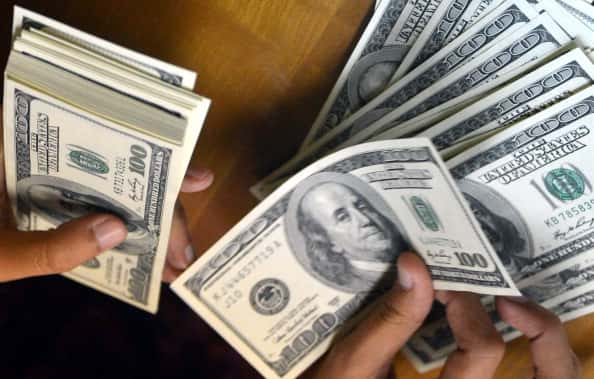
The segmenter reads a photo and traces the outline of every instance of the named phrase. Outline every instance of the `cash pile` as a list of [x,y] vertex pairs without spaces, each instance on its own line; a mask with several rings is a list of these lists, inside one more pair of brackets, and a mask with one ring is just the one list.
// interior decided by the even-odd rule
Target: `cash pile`
[[[334,335],[351,327],[359,311],[388,289],[395,277],[394,263],[402,250],[412,248],[425,260],[437,289],[479,292],[506,341],[519,334],[496,318],[492,295],[522,293],[568,320],[594,311],[594,196],[593,187],[594,63],[594,7],[581,0],[381,0],[298,153],[251,189],[263,201],[173,284],[174,290],[267,378],[294,378],[326,351]],[[421,372],[439,365],[456,346],[445,319],[433,318],[409,342],[405,351]]]
[[105,212],[117,215],[125,221],[129,232],[127,240],[116,249],[105,253],[66,274],[69,278],[150,312],[157,312],[161,278],[166,256],[171,222],[177,195],[209,105],[209,100],[192,94],[196,74],[125,49],[16,6],[14,16],[13,45],[5,72],[4,91],[4,133],[7,189],[19,230],[50,230],[68,220],[94,212]]

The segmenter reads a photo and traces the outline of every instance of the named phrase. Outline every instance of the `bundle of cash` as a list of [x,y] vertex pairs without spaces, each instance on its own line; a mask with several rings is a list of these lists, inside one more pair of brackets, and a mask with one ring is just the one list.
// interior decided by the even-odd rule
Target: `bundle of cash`
[[24,9],[16,7],[14,16],[13,45],[5,72],[4,91],[4,132],[7,191],[11,201],[18,228],[22,230],[48,230],[74,218],[93,212],[105,212],[119,216],[126,223],[129,234],[124,243],[69,272],[65,276],[149,312],[157,312],[161,278],[166,256],[169,235],[176,197],[209,106],[209,100],[192,93],[196,74],[120,47]]
[[[594,311],[593,263],[594,249],[594,206],[591,128],[594,123],[594,7],[582,0],[381,0],[297,154],[250,190],[263,201],[175,282],[172,288],[267,378],[294,378],[326,351],[333,337],[351,328],[370,303],[388,289],[395,275],[394,267],[398,254],[408,248],[417,252],[426,263],[436,288],[480,293],[485,307],[506,341],[520,334],[498,318],[492,297],[518,291],[568,320]],[[436,308],[429,322],[412,337],[404,351],[420,372],[439,366],[457,345],[445,319]]]

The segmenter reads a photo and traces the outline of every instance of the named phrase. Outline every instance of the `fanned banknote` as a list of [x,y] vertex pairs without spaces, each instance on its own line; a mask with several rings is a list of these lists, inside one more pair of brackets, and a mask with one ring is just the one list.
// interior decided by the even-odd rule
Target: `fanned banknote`
[[[436,124],[418,135],[430,138],[438,150],[446,149],[466,139],[498,128],[502,128],[529,116],[589,86],[594,84],[594,65],[588,57],[579,49],[575,49],[516,81],[480,100],[458,113]],[[378,138],[385,139],[395,138],[388,130]]]
[[586,2],[582,0],[555,0],[558,4],[564,8],[573,15],[576,19],[580,21],[594,31],[594,7]]
[[5,73],[3,123],[6,185],[18,228],[25,231],[53,229],[66,222],[90,213],[108,213],[121,217],[128,229],[128,237],[121,245],[94,258],[64,275],[69,278],[149,312],[156,312],[175,202],[210,102],[180,87],[193,86],[195,74],[115,46],[24,9],[16,8],[14,42]]
[[[398,125],[441,105],[464,94],[480,87],[484,87],[484,92],[489,91],[492,87],[488,85],[500,77],[523,70],[523,66],[538,61],[546,60],[549,56],[571,40],[570,36],[562,30],[548,14],[543,14],[538,17],[501,41],[495,46],[485,51],[460,69],[452,73],[405,102],[380,119],[353,136],[338,147],[342,147],[370,140],[381,133],[391,128],[398,128]],[[407,131],[407,135],[420,131],[412,129]]]
[[[539,59],[543,59],[562,46],[570,42],[571,38],[547,14],[543,14],[508,33],[502,33],[505,37],[496,45],[488,49],[468,63],[441,80],[428,79],[428,83],[436,82],[423,90],[415,84],[424,81],[416,77],[416,70],[410,73],[404,79],[408,84],[401,84],[400,80],[378,97],[386,106],[382,108],[388,112],[378,120],[357,132],[352,127],[348,120],[304,151],[299,153],[252,188],[252,192],[261,199],[299,169],[336,149],[367,141],[387,130],[432,108],[436,107],[473,89],[487,84],[499,76],[520,69],[524,65]],[[503,12],[502,18],[510,17],[517,12],[514,4],[508,14]],[[402,91],[388,95],[397,85]],[[438,61],[429,70],[439,71]],[[409,85],[416,89],[410,93],[405,90]],[[415,76],[416,80],[405,80],[410,76]],[[370,105],[377,105],[378,101],[374,100]],[[482,26],[479,22],[474,26]]]
[[590,128],[594,119],[594,87],[589,87],[577,94],[515,125],[448,161],[449,168],[482,226],[506,267],[518,285],[550,274],[557,265],[579,263],[582,254],[594,249],[594,195],[592,191],[592,140]]
[[330,131],[343,120],[371,100],[389,84],[401,62],[414,42],[429,20],[433,17],[436,12],[442,12],[448,2],[443,0],[386,0],[379,3],[376,10],[344,68],[303,143],[303,148]]
[[537,17],[537,12],[527,3],[523,0],[511,0],[506,2],[475,24],[445,49],[441,50],[412,71],[397,81],[367,104],[345,120],[333,130],[332,139],[342,142],[368,125],[384,116],[435,83],[461,68],[479,54],[492,47],[497,46],[497,43]]
[[396,275],[395,264],[398,254],[409,247],[417,251],[428,265],[435,288],[494,294],[518,294],[513,286],[454,186],[438,155],[425,138],[377,142],[351,147],[320,160],[291,179],[252,211],[173,283],[172,287],[181,298],[207,321],[253,365],[267,378],[294,378],[326,351],[333,335],[362,308],[391,286]]
[[455,0],[447,2],[447,7],[441,13],[433,17],[428,23],[405,57],[395,73],[394,78],[398,79],[415,67],[419,66],[439,51],[456,38],[470,26],[490,11],[503,3],[503,0]]
[[33,26],[38,29],[44,30],[83,47],[85,50],[110,57],[116,61],[123,63],[139,71],[156,77],[165,82],[191,90],[194,88],[197,75],[193,72],[155,59],[96,37],[52,19],[15,5],[13,21],[13,35],[16,35],[20,30]]

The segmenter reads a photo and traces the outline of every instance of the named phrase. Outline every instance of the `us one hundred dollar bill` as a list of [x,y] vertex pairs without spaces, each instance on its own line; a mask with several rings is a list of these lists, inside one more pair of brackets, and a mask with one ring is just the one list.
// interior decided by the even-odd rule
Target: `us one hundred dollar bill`
[[398,79],[415,67],[419,66],[456,38],[469,27],[487,13],[503,3],[503,0],[456,0],[447,2],[447,8],[444,8],[443,12],[432,17],[405,57],[394,75],[394,79]]
[[[484,52],[460,69],[444,78],[395,109],[348,140],[342,146],[369,140],[389,129],[398,129],[399,125],[411,119],[479,87],[483,87],[485,94],[493,87],[487,84],[495,82],[496,78],[524,70],[523,66],[532,64],[536,61],[543,61],[557,50],[571,41],[571,37],[547,14],[543,14],[524,26],[492,48]],[[407,130],[408,135],[419,131],[417,130]]]
[[445,49],[441,50],[436,54],[393,84],[367,104],[342,122],[323,138],[314,142],[327,148],[330,141],[336,147],[384,117],[436,83],[462,68],[480,54],[489,49],[497,46],[503,40],[538,16],[536,10],[523,0],[509,0],[477,22]]
[[475,103],[495,92],[521,79],[533,71],[550,62],[570,51],[576,49],[577,44],[572,42],[555,49],[545,55],[520,66],[516,69],[501,74],[481,85],[473,88],[466,92],[420,114],[412,118],[387,128],[386,130],[370,138],[369,141],[382,140],[395,138],[399,138],[403,136],[417,136],[425,130],[458,113],[463,112]]
[[391,286],[396,275],[395,264],[398,254],[409,247],[418,252],[427,264],[436,288],[493,294],[518,293],[450,179],[436,152],[425,138],[368,143],[343,150],[321,160],[299,173],[260,204],[224,236],[177,280],[172,285],[173,290],[267,378],[294,378],[327,350],[333,336],[362,308]]
[[331,130],[343,120],[368,102],[389,85],[397,69],[409,50],[434,14],[445,8],[448,1],[438,0],[385,0],[378,4],[374,14],[344,68],[303,143],[302,149]]
[[[345,145],[359,141],[378,140],[414,135],[423,135],[418,133],[429,126],[435,126],[439,121],[462,111],[466,112],[465,107],[470,104],[480,96],[484,97],[491,92],[491,88],[498,88],[501,83],[512,83],[512,81],[525,80],[522,77],[539,66],[538,62],[524,65],[518,73],[501,76],[487,84],[466,92],[462,95],[432,108],[414,117],[403,121],[399,119],[392,121],[381,120],[368,127],[367,137],[364,132],[350,139]],[[592,31],[555,2],[551,1],[544,1],[530,0],[539,12],[554,15],[556,21],[572,40],[571,44],[565,45],[549,56],[538,60],[544,62],[576,47],[580,49],[593,60],[591,50],[594,46],[594,38],[592,38]],[[473,139],[481,139],[476,136],[469,136],[469,139],[443,149],[442,156],[448,157],[474,144]],[[378,128],[384,131],[379,134],[373,130]],[[368,134],[373,134],[373,138],[368,138]]]
[[156,77],[163,81],[179,87],[183,87],[190,90],[194,88],[197,76],[196,73],[158,60],[115,44],[79,30],[52,19],[18,6],[15,6],[14,11],[12,34],[15,35],[21,30],[30,26],[34,26],[38,29],[47,31],[73,43],[77,45],[83,46],[88,50],[111,58],[143,72]]
[[[299,153],[253,187],[252,192],[260,199],[264,197],[299,169],[334,150],[367,141],[400,123],[410,119],[478,87],[485,86],[485,91],[489,90],[488,83],[501,75],[519,70],[525,65],[548,56],[563,45],[569,43],[571,39],[546,13],[507,35],[498,45],[492,47],[455,72],[409,99],[403,92],[397,103],[403,102],[381,118],[357,133],[350,135],[352,130],[348,127],[335,129],[305,151]],[[414,71],[406,76],[414,74]]]
[[594,7],[582,0],[555,0],[558,4],[564,8],[570,13],[577,19],[587,26],[592,30],[594,30]]
[[[430,138],[438,150],[446,149],[465,139],[499,128],[505,127],[531,115],[593,84],[594,80],[594,63],[579,49],[574,49],[540,68],[499,90],[448,118],[436,124],[418,135]],[[389,131],[378,137],[383,139],[394,138]]]
[[543,13],[547,13],[555,17],[563,28],[578,44],[581,48],[591,49],[594,45],[594,40],[592,37],[592,29],[584,19],[578,17],[567,8],[563,6],[563,4],[560,0],[556,1],[538,0],[529,0],[538,12]]
[[482,226],[507,269],[518,285],[550,274],[558,265],[579,263],[582,255],[594,248],[594,195],[592,191],[592,139],[590,130],[594,116],[594,87],[589,87],[577,94],[515,125],[448,161],[449,168]]

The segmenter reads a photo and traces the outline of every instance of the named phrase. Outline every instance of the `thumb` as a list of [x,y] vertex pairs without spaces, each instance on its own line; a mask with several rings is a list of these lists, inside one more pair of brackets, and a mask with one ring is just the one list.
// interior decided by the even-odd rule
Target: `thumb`
[[54,230],[43,232],[29,232],[7,231],[0,232],[1,237],[0,246],[0,282],[28,277],[59,273],[71,270],[102,252],[115,247],[124,241],[127,235],[127,230],[123,222],[113,215],[90,215],[66,223]]
[[[358,374],[351,377],[378,377],[388,370],[396,354],[423,322],[431,308],[434,296],[431,278],[421,258],[411,253],[402,253],[398,261],[398,283],[369,311],[369,315],[348,335],[335,346],[322,366],[329,372],[344,372],[345,365],[351,366],[349,372]],[[317,377],[333,377],[332,375],[322,376]]]

